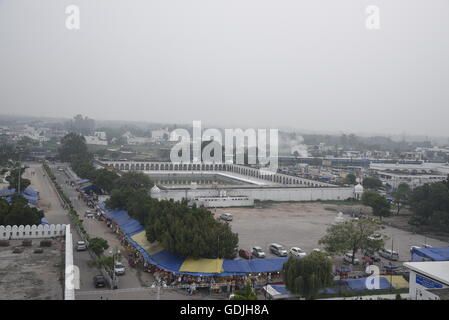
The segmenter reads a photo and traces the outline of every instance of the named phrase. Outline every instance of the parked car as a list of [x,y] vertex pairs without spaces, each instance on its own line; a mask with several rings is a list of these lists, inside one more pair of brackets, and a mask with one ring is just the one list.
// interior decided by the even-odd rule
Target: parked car
[[88,209],[85,213],[85,217],[88,218],[93,218],[94,216],[93,212],[89,210]]
[[281,245],[275,243],[271,243],[269,247],[270,252],[278,256],[284,257],[288,255],[288,253],[286,249]]
[[289,252],[291,255],[299,257],[304,257],[308,254],[305,251],[298,247],[292,247]]
[[76,250],[79,251],[85,251],[87,250],[87,246],[85,242],[86,241],[78,241],[77,243]]
[[114,267],[114,271],[116,275],[121,275],[125,274],[125,267],[121,262],[117,262]]
[[93,279],[95,288],[104,287],[106,286],[106,281],[103,275],[95,275]]
[[252,248],[252,254],[254,257],[261,258],[265,258],[265,253],[262,249],[262,248],[257,246]]
[[354,260],[353,258],[353,254],[350,252],[346,252],[348,253],[345,253],[343,258],[344,262],[351,264],[357,265],[361,263],[360,262],[357,258],[354,257]]
[[222,220],[227,221],[232,221],[233,219],[233,215],[229,213],[223,213],[218,217]]
[[364,254],[364,256],[370,259],[375,262],[377,262],[381,261],[381,258],[377,252],[372,253],[367,251]]
[[375,233],[367,238],[370,240],[373,241],[379,241],[383,239],[382,235],[379,233]]
[[398,261],[399,259],[399,254],[395,251],[394,251],[387,249],[383,249],[379,251],[379,255],[389,260]]
[[249,250],[245,249],[240,249],[239,252],[239,256],[245,259],[252,259],[252,254]]

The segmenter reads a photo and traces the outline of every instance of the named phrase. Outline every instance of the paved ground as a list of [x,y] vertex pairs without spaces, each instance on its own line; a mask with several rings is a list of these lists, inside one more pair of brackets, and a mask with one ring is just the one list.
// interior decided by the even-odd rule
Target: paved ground
[[[250,248],[257,245],[265,249],[268,257],[274,257],[268,250],[269,243],[275,242],[283,245],[288,249],[293,246],[297,246],[310,253],[314,248],[319,248],[318,242],[320,238],[324,236],[327,228],[334,222],[338,211],[342,209],[342,206],[319,203],[287,203],[269,204],[263,203],[254,208],[222,208],[214,210],[216,216],[224,212],[232,213],[234,218],[231,223],[233,231],[239,234],[240,248]],[[400,254],[400,261],[408,261],[410,257],[409,251],[411,246],[420,246],[425,242],[433,246],[449,246],[448,242],[441,241],[391,227],[387,227],[381,232],[390,238],[386,244],[386,248],[390,249],[393,241],[393,248]],[[349,215],[345,215],[345,219],[349,219]]]
[[0,300],[59,300],[63,299],[63,288],[62,284],[63,274],[63,244],[61,240],[52,240],[52,246],[48,248],[43,248],[43,253],[40,254],[34,253],[34,249],[39,247],[40,240],[32,240],[32,247],[24,247],[23,253],[12,253],[15,247],[21,247],[22,240],[10,240],[10,247],[0,247]]

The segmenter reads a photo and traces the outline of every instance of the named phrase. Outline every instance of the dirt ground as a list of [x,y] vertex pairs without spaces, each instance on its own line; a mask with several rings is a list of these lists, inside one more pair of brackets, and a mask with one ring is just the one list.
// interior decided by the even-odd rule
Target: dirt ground
[[[315,202],[311,203],[262,203],[256,203],[255,208],[219,208],[212,210],[216,216],[224,212],[232,213],[234,217],[231,223],[233,231],[239,234],[239,247],[249,249],[254,246],[259,246],[264,249],[268,257],[274,257],[268,250],[269,244],[274,242],[282,245],[288,249],[293,246],[297,246],[309,253],[315,248],[319,248],[318,242],[325,234],[328,227],[334,222],[339,211],[344,212],[344,219],[350,219],[352,213],[367,213],[367,207],[355,205],[341,205]],[[408,261],[410,257],[410,246],[422,246],[425,242],[435,247],[442,246],[449,246],[448,242],[436,239],[386,225],[381,233],[387,236],[386,248],[393,249],[399,253],[400,262]]]
[[24,252],[16,254],[12,252],[15,247],[21,247],[22,240],[10,240],[10,247],[0,247],[0,300],[63,300],[62,274],[63,270],[63,245],[61,241],[53,240],[52,246],[48,248],[43,248],[44,253],[38,254],[32,252],[39,247],[40,240],[32,239],[32,247],[24,247]]

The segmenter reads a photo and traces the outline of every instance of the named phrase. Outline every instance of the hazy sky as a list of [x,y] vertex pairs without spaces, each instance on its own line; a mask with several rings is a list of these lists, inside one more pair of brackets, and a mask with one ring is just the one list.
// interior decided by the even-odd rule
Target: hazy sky
[[[0,0],[0,114],[11,113],[23,115],[70,117],[78,113],[97,119],[188,123],[194,120],[225,126],[286,127],[331,131],[449,135],[449,0],[443,0],[325,0],[38,0]],[[65,29],[65,7],[71,4],[79,5],[81,15],[81,29],[76,31]],[[380,9],[380,30],[368,30],[365,25],[367,5],[377,5]]]

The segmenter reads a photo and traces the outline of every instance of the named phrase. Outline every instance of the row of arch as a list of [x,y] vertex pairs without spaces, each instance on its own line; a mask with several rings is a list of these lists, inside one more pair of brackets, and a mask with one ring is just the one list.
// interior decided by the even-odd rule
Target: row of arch
[[287,185],[297,185],[311,187],[324,187],[325,185],[314,181],[281,174],[264,174],[258,169],[232,164],[207,164],[203,163],[193,164],[179,164],[166,162],[160,163],[152,163],[110,162],[105,165],[107,165],[121,171],[224,171],[231,172],[275,183]]

